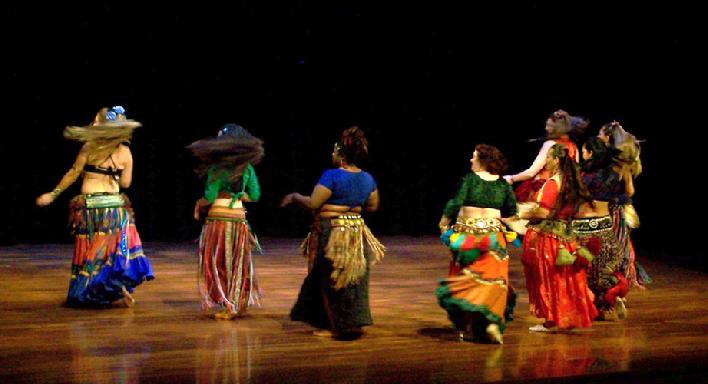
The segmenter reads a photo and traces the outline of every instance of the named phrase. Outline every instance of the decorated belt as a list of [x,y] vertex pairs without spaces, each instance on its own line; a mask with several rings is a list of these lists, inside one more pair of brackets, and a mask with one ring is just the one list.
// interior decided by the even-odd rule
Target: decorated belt
[[574,232],[581,233],[586,233],[599,231],[608,229],[612,228],[613,224],[613,219],[609,216],[603,216],[601,217],[585,218],[581,218],[573,219],[571,223],[572,229]]
[[498,232],[504,230],[504,226],[499,218],[458,218],[457,222],[452,227],[454,232],[479,233]]
[[85,194],[84,196],[86,208],[116,208],[125,206],[125,201],[122,196],[118,193],[95,193],[93,194]]
[[245,221],[245,210],[241,208],[231,208],[220,206],[211,206],[208,212],[207,220],[235,221],[238,222]]
[[342,215],[329,219],[330,223],[332,227],[356,227],[363,226],[364,222],[363,218],[359,215]]

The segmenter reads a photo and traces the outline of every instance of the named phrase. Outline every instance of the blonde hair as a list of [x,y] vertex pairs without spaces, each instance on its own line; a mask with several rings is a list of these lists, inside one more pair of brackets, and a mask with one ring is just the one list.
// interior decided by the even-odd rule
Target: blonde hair
[[125,110],[121,107],[118,106],[110,108],[102,108],[96,115],[92,123],[87,126],[67,126],[64,131],[64,137],[70,140],[82,142],[86,143],[86,148],[88,152],[88,162],[91,163],[97,160],[102,161],[109,157],[121,144],[125,142],[129,143],[132,136],[133,130],[141,126],[141,123],[133,120],[126,119],[125,114]]

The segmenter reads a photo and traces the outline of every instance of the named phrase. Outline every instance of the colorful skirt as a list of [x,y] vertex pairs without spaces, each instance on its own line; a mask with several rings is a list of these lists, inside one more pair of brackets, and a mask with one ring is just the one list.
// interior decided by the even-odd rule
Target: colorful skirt
[[629,287],[621,269],[625,256],[612,228],[614,223],[610,216],[576,219],[572,220],[572,230],[576,234],[579,244],[590,250],[594,255],[588,277],[588,284],[595,296],[595,307],[601,311],[608,311],[613,308],[617,297],[623,298],[627,295]]
[[290,316],[293,321],[302,321],[319,328],[332,330],[337,335],[373,324],[369,304],[369,275],[370,265],[383,259],[385,248],[373,235],[360,216],[342,216],[330,219],[316,219],[302,246],[303,252],[308,259],[309,271],[301,287],[297,301],[291,311]]
[[132,293],[135,287],[143,282],[154,278],[151,266],[143,251],[141,241],[136,228],[130,202],[125,194],[111,193],[97,193],[76,196],[70,203],[70,221],[72,232],[75,236],[75,247],[72,262],[72,275],[67,298],[67,306],[105,306],[124,297],[124,290]]
[[587,255],[583,256],[574,239],[565,237],[536,225],[531,225],[523,239],[522,252],[522,262],[524,269],[531,313],[537,317],[553,323],[559,328],[565,329],[590,327],[593,319],[598,316],[598,312],[594,304],[594,295],[588,287],[586,269],[588,265],[587,259],[592,257]]
[[[448,317],[458,330],[465,331],[469,317],[465,314],[480,314],[489,322],[497,324],[503,333],[507,322],[513,320],[513,311],[516,299],[516,295],[508,280],[509,257],[506,250],[508,241],[514,241],[517,233],[504,231],[500,219],[468,219],[464,222],[460,221],[442,235],[441,240],[452,252],[449,276],[440,280],[440,286],[435,290],[439,305],[447,311]],[[485,329],[480,324],[474,328]]]
[[198,273],[198,284],[201,303],[204,310],[218,309],[223,310],[233,315],[241,314],[251,305],[259,306],[261,296],[256,279],[254,265],[251,252],[254,246],[259,247],[256,238],[252,233],[246,220],[243,209],[230,209],[226,207],[212,207],[209,212],[200,234],[198,253],[199,264]]

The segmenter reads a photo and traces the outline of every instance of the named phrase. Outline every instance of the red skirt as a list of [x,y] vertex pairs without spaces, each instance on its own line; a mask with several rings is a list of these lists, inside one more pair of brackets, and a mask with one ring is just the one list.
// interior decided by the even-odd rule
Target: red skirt
[[556,266],[556,257],[561,246],[565,247],[571,253],[575,251],[576,245],[574,241],[566,241],[552,234],[543,232],[535,228],[529,228],[523,240],[522,256],[531,313],[537,317],[553,323],[559,328],[581,328],[590,327],[593,319],[599,314],[593,302],[594,296],[588,287],[585,267],[578,262],[572,265]]

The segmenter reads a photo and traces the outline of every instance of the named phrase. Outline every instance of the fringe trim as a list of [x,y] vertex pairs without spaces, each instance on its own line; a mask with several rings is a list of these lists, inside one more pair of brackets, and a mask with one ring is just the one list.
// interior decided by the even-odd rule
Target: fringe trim
[[365,275],[368,269],[368,264],[365,255],[364,242],[365,240],[370,252],[370,262],[372,266],[384,259],[385,247],[374,236],[366,225],[361,226],[341,227],[332,228],[327,245],[325,249],[325,257],[333,262],[333,270],[330,277],[333,282],[333,288],[337,290],[356,283]]

